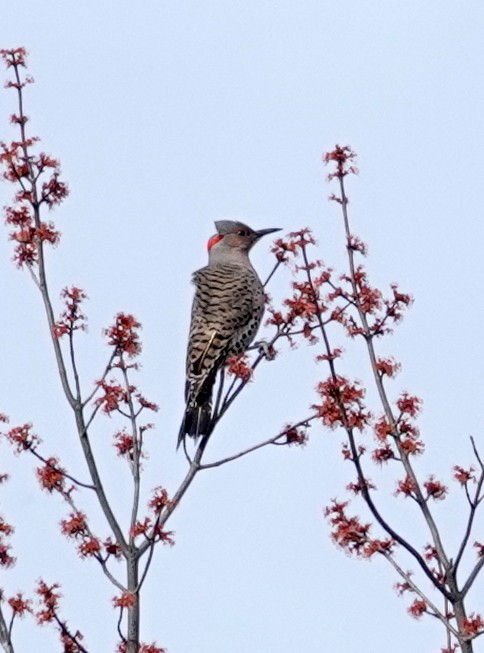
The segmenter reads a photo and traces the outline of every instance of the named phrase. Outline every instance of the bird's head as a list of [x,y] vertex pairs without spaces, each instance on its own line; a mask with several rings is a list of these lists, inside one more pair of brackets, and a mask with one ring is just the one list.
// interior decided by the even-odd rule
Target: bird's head
[[254,230],[248,226],[240,222],[227,220],[220,220],[215,222],[217,233],[208,240],[207,247],[209,254],[213,255],[217,252],[222,250],[228,254],[231,252],[241,252],[247,254],[255,243],[263,236],[279,231],[281,228],[270,228],[258,230]]

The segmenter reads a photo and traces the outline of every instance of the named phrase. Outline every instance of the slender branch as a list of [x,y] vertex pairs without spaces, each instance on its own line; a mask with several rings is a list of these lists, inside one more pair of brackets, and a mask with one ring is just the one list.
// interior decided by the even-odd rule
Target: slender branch
[[[55,320],[46,277],[44,252],[43,243],[41,239],[37,237],[38,264],[39,278],[39,287],[43,301],[48,321],[51,338],[53,345],[60,378],[63,389],[67,399],[73,409],[76,403],[70,387],[65,363],[60,345],[54,331]],[[21,137],[21,144],[26,164],[29,170],[29,178],[31,185],[32,200],[31,201],[33,211],[34,221],[37,228],[41,227],[40,210],[40,203],[37,187],[36,180],[28,150],[25,127],[26,119],[23,108],[23,99],[21,81],[18,66],[13,66],[17,84],[17,89]]]
[[411,575],[403,570],[396,561],[391,554],[386,551],[380,551],[379,553],[385,557],[413,591],[430,607],[436,617],[443,623],[447,630],[453,634],[456,638],[460,637],[458,631],[451,626],[448,619],[445,614],[440,611],[437,607],[428,597],[416,584],[412,579]]
[[106,495],[103,484],[101,480],[84,421],[82,411],[82,407],[75,411],[76,423],[84,456],[93,482],[100,506],[116,540],[120,546],[125,556],[128,550],[128,545],[121,528],[116,518]]
[[[351,237],[348,212],[348,199],[346,194],[343,175],[339,175],[340,198],[347,244],[347,251],[350,270],[351,283],[358,314],[365,333],[365,340],[375,383],[386,416],[393,431],[397,436],[396,422],[381,377],[378,373],[377,366],[377,359],[373,343],[373,339],[366,315],[361,305],[356,279],[356,272],[353,249],[349,245]],[[439,557],[443,564],[447,575],[451,566],[443,545],[438,528],[423,495],[421,488],[406,451],[401,447],[399,437],[394,437],[404,467],[407,474],[414,484],[418,505],[430,530],[433,541]]]
[[466,482],[465,488],[470,508],[465,533],[463,538],[457,555],[454,564],[454,572],[456,573],[461,560],[468,543],[471,535],[477,509],[480,501],[480,497],[484,482],[484,467],[478,452],[473,438],[471,436],[471,442],[475,456],[479,463],[481,468],[481,472],[478,479],[473,500],[470,497]]
[[38,453],[36,449],[31,447],[29,450],[35,457],[48,467],[54,471],[61,473],[63,477],[68,479],[73,482],[76,486],[95,491],[94,485],[88,484],[80,481],[68,473],[61,469],[57,466],[49,462],[45,457]]
[[236,460],[246,455],[271,444],[275,444],[278,440],[287,435],[289,431],[295,428],[308,425],[312,421],[318,418],[318,415],[313,415],[308,418],[302,420],[281,432],[277,435],[272,437],[246,449],[238,453],[211,463],[205,463],[200,466],[200,470],[203,470],[218,467],[229,462]]
[[133,530],[137,520],[138,516],[140,496],[140,454],[138,438],[138,430],[136,418],[130,386],[127,368],[122,356],[120,353],[119,362],[125,386],[132,434],[133,452],[132,470],[134,487],[133,490],[133,499],[131,511],[131,520],[129,540],[131,548],[134,544],[134,539]]
[[264,289],[269,283],[272,278],[278,269],[281,264],[281,261],[278,260],[271,271],[263,284]]
[[[389,535],[412,555],[429,579],[441,591],[444,596],[450,596],[448,590],[434,576],[423,558],[416,549],[391,527],[381,514],[373,500],[368,487],[366,477],[363,471],[352,427],[348,426],[348,421],[346,408],[338,393],[337,398],[338,406],[343,418],[343,426],[347,434],[352,456],[352,461],[355,466],[363,497],[373,516],[379,524]],[[331,348],[326,327],[321,316],[321,311],[317,294],[315,289],[306,249],[303,245],[302,250],[307,278],[313,294],[313,301],[316,307],[316,314],[328,358],[328,363],[333,381],[337,381],[338,377],[334,360],[331,356]]]
[[54,611],[54,618],[60,629],[62,634],[68,637],[71,641],[77,648],[80,653],[89,653],[89,651],[84,647],[76,636],[71,634],[71,633],[67,627],[66,623],[59,619],[58,615]]
[[0,604],[0,645],[2,646],[4,653],[14,653],[14,649],[13,644],[11,638],[11,628],[7,627],[7,626],[1,603]]
[[83,408],[89,403],[90,403],[98,391],[99,391],[100,385],[106,378],[108,373],[112,370],[112,364],[118,352],[116,348],[115,348],[112,353],[102,375],[100,381],[96,384],[94,389],[82,403]]
[[69,332],[69,348],[71,364],[75,387],[75,397],[77,404],[81,403],[81,394],[79,374],[76,360],[74,347],[73,336],[74,335],[72,329]]

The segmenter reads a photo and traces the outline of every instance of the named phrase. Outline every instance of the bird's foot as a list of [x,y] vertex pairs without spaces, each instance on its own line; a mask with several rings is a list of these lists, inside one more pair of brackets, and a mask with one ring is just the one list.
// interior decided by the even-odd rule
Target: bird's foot
[[266,360],[270,361],[274,360],[276,356],[276,352],[274,348],[270,343],[265,340],[259,340],[254,346],[259,352],[260,355],[265,356]]

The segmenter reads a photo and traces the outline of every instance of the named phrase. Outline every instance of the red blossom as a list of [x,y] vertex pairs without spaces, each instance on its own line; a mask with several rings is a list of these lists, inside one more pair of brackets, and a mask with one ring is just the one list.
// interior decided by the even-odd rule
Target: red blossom
[[7,568],[11,568],[15,563],[16,559],[10,554],[11,546],[3,543],[2,539],[0,539],[0,567]]
[[173,502],[169,498],[167,491],[161,487],[156,487],[153,493],[153,496],[148,505],[151,510],[156,514],[159,514],[163,508],[168,507],[173,507]]
[[436,549],[435,546],[434,546],[430,544],[426,544],[424,548],[424,558],[428,561],[434,560],[438,560],[438,554]]
[[32,424],[24,424],[24,425],[12,428],[4,434],[4,435],[9,442],[14,447],[17,454],[27,450],[34,449],[40,444],[40,439],[36,435],[32,433]]
[[109,536],[103,543],[103,545],[107,554],[114,556],[118,560],[121,556],[121,548],[117,543],[113,542],[111,538]]
[[101,550],[101,542],[97,538],[92,536],[88,536],[81,542],[78,548],[79,554],[83,557],[88,557],[95,556],[99,554]]
[[65,623],[61,628],[59,634],[61,643],[63,646],[63,653],[82,653],[85,649],[81,648],[81,643],[84,638],[84,636],[77,630],[73,636],[68,632],[63,632],[63,628],[67,628]]
[[118,354],[126,353],[131,358],[138,356],[141,352],[141,344],[138,332],[142,325],[130,314],[118,313],[115,317],[115,324],[105,330],[105,333],[108,338],[108,344],[116,348]]
[[307,442],[308,438],[306,429],[302,427],[292,427],[288,426],[284,428],[287,429],[285,434],[286,436],[286,443],[289,445],[295,445],[304,446]]
[[[138,402],[142,408],[150,410],[156,412],[159,410],[159,406],[155,403],[148,400],[144,397],[143,397],[139,392],[135,395]],[[145,429],[146,431],[146,428],[153,428],[153,425],[148,425]]]
[[393,379],[401,368],[401,365],[392,358],[385,358],[379,357],[377,359],[376,368],[380,375],[383,376],[385,375]]
[[116,449],[119,456],[126,457],[132,460],[133,456],[134,448],[134,440],[132,435],[123,430],[115,433],[114,438],[115,439],[114,446]]
[[352,150],[350,146],[342,146],[336,145],[332,151],[326,152],[323,156],[323,161],[325,164],[334,163],[336,164],[335,172],[328,174],[328,181],[336,177],[341,179],[349,174],[358,174],[358,170],[353,163],[356,158],[356,153]]
[[147,517],[142,521],[138,520],[130,531],[130,534],[135,538],[141,535],[147,536],[150,529],[152,525],[152,518]]
[[157,646],[155,642],[151,644],[141,643],[139,650],[139,653],[167,653],[166,649],[161,647]]
[[351,482],[346,485],[346,489],[356,495],[361,494],[365,489],[367,490],[376,489],[376,487],[372,481],[368,479],[361,480],[359,479],[355,482]]
[[79,511],[70,513],[69,518],[61,521],[61,529],[63,533],[68,537],[76,537],[80,535],[84,535],[87,531],[87,525],[86,518],[85,514]]
[[339,348],[334,348],[336,349],[331,350],[329,354],[325,354],[317,355],[316,358],[316,362],[328,361],[337,359],[337,358],[341,357],[342,353],[343,353],[343,349]]
[[413,418],[415,418],[421,410],[422,400],[418,397],[409,395],[407,392],[403,392],[399,399],[397,400],[396,404],[398,408],[402,414],[406,414]]
[[37,619],[40,624],[47,623],[53,621],[59,606],[59,601],[62,595],[58,591],[60,586],[56,583],[49,586],[42,579],[38,581],[36,592],[40,598],[43,608],[36,613]]
[[477,541],[472,545],[477,549],[477,554],[480,558],[484,557],[484,543],[481,543]]
[[409,606],[408,611],[411,616],[417,619],[421,617],[427,610],[427,604],[424,600],[420,599],[415,599],[413,603]]
[[0,55],[7,67],[14,66],[26,66],[27,51],[23,46],[18,48],[10,49],[0,49]]
[[392,435],[392,427],[385,416],[381,416],[375,423],[373,427],[375,434],[376,438],[381,442],[385,442],[390,435]]
[[463,486],[467,484],[467,483],[471,481],[475,483],[476,481],[475,473],[475,469],[472,465],[469,469],[465,469],[457,465],[453,467],[454,473],[454,478]]
[[370,528],[370,524],[362,524],[357,516],[347,517],[346,512],[347,502],[338,502],[334,499],[331,506],[327,507],[324,513],[332,527],[332,531],[331,535],[336,544],[349,553],[360,555],[364,555],[364,547],[371,541],[368,536]]
[[[405,582],[397,582],[394,586],[394,587],[400,597],[401,596],[407,592],[412,592],[414,591],[411,585],[408,581],[403,581]],[[411,576],[412,574],[411,572],[407,572],[407,576]]]
[[42,488],[46,490],[50,493],[54,491],[64,491],[65,479],[65,470],[59,467],[59,460],[55,457],[51,457],[46,460],[45,465],[36,469],[37,477]]
[[104,413],[109,414],[114,411],[119,410],[121,404],[126,404],[128,400],[128,395],[125,389],[120,384],[115,381],[108,382],[103,380],[96,383],[105,392],[102,396],[96,399],[95,403],[97,406],[101,406]]
[[397,488],[395,492],[396,495],[402,494],[406,497],[410,497],[415,498],[415,494],[417,487],[414,481],[408,476],[403,480],[397,481]]
[[61,297],[64,301],[65,309],[62,313],[59,319],[54,326],[54,334],[58,339],[67,334],[71,334],[77,330],[86,330],[86,318],[80,309],[82,303],[87,297],[84,291],[75,286],[64,288],[61,293]]
[[124,591],[121,595],[117,597],[113,597],[112,601],[115,608],[129,608],[135,606],[137,601],[137,597],[134,592]]
[[363,557],[370,558],[376,553],[385,554],[391,554],[393,549],[395,545],[395,541],[390,538],[384,540],[374,539],[370,540],[364,545],[362,553]]
[[423,453],[424,449],[424,443],[420,440],[416,440],[410,437],[400,440],[400,446],[401,450],[405,452],[408,455],[418,455]]
[[[144,643],[140,643],[139,650],[138,648],[138,653],[167,653],[167,649],[157,646],[156,643],[148,644]],[[118,643],[116,653],[127,653],[127,644],[124,640],[123,642]]]
[[427,491],[427,498],[432,498],[436,500],[443,500],[445,497],[448,491],[447,487],[437,480],[435,478],[432,474],[428,479],[428,480],[424,482],[424,486]]
[[463,629],[466,635],[470,637],[474,637],[484,631],[484,621],[481,615],[473,613],[464,620]]
[[331,376],[325,381],[318,384],[317,391],[323,400],[322,404],[311,406],[316,410],[326,426],[333,428],[337,426],[343,426],[346,428],[354,428],[361,430],[369,423],[371,416],[364,406],[363,399],[366,391],[356,382],[350,382],[347,378],[340,376],[335,377]]
[[59,180],[59,172],[56,171],[47,182],[43,182],[41,188],[41,201],[46,203],[49,208],[59,204],[68,196],[69,192],[67,184]]
[[248,357],[246,354],[230,357],[227,361],[227,370],[228,374],[240,379],[246,384],[252,378],[253,372],[249,364]]
[[174,546],[175,542],[174,537],[175,533],[172,531],[164,531],[162,527],[158,523],[154,528],[155,540],[160,541],[165,545]]
[[24,599],[22,593],[18,592],[15,596],[8,598],[8,603],[12,610],[15,615],[19,617],[23,617],[27,613],[32,613],[32,608],[31,606],[32,602],[28,599]]
[[354,235],[350,235],[347,241],[347,249],[358,252],[364,256],[366,256],[368,251],[367,246],[360,238]]
[[396,457],[395,453],[392,447],[388,442],[384,446],[374,449],[372,453],[372,458],[375,463],[382,465],[390,460],[395,459]]

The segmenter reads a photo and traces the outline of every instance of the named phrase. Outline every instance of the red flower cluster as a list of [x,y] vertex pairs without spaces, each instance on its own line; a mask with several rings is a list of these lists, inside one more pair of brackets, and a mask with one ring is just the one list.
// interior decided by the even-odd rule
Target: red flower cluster
[[405,497],[410,497],[415,499],[415,494],[417,487],[413,479],[406,475],[405,479],[401,480],[397,482],[397,488],[394,495],[398,496],[400,493]]
[[453,467],[454,473],[454,478],[463,486],[470,482],[476,482],[475,469],[472,465],[469,469],[465,469],[457,465]]
[[291,254],[295,257],[299,255],[301,249],[310,244],[315,244],[315,241],[311,231],[309,228],[303,228],[298,231],[289,233],[287,239],[280,238],[275,241],[273,246],[271,252],[275,254],[277,261],[282,262],[288,262],[288,254]]
[[[59,241],[60,234],[52,223],[45,223],[40,220],[39,208],[44,203],[50,208],[61,203],[68,195],[68,188],[65,182],[61,181],[59,162],[43,152],[34,156],[31,150],[39,138],[26,136],[25,128],[28,118],[23,112],[21,91],[27,84],[34,82],[31,77],[20,78],[19,66],[25,66],[26,52],[24,47],[10,50],[1,50],[0,53],[7,66],[14,68],[15,80],[7,82],[6,86],[17,89],[19,93],[19,113],[11,115],[11,122],[19,127],[20,140],[9,143],[0,143],[0,163],[4,167],[3,178],[18,185],[19,189],[14,197],[15,205],[6,208],[6,223],[13,227],[10,237],[15,241],[14,259],[19,267],[26,265],[30,266],[37,263],[39,250],[45,242],[54,245]],[[44,181],[39,181],[45,173],[51,175]]]
[[82,558],[93,557],[99,557],[102,550],[102,545],[99,539],[92,535],[89,530],[87,523],[86,516],[80,511],[70,513],[69,518],[61,521],[61,530],[63,534],[78,541],[78,553]]
[[174,502],[169,499],[167,491],[162,487],[158,487],[153,490],[153,495],[148,505],[151,510],[156,514],[158,514],[166,507],[172,507]]
[[15,67],[19,66],[26,67],[27,50],[23,47],[11,49],[0,49],[0,55],[7,67],[15,66]]
[[40,624],[48,623],[53,621],[59,608],[59,602],[61,595],[59,591],[59,584],[55,583],[49,587],[42,579],[38,581],[36,592],[40,599],[43,608],[36,613],[37,619]]
[[113,597],[112,601],[115,608],[127,608],[134,607],[137,601],[137,597],[135,593],[127,591],[123,591],[121,595],[117,597]]
[[318,383],[317,392],[323,400],[321,404],[311,406],[318,411],[318,413],[325,425],[334,428],[338,426],[342,426],[346,428],[354,428],[361,430],[370,422],[371,414],[366,410],[363,400],[366,391],[360,386],[358,382],[350,382],[347,378],[340,376],[335,377],[331,376],[326,381]]
[[327,175],[328,182],[334,178],[342,179],[349,174],[358,174],[358,170],[353,163],[356,159],[356,153],[352,150],[350,146],[342,146],[336,145],[333,150],[324,154],[323,161],[325,164],[334,163],[336,167],[334,172]]
[[55,457],[48,458],[43,466],[36,469],[37,477],[42,488],[46,490],[50,493],[57,491],[62,493],[65,492],[65,470],[59,466],[59,460]]
[[346,514],[347,502],[338,502],[334,499],[331,506],[325,508],[324,515],[328,520],[332,527],[332,539],[342,548],[346,551],[358,555],[362,555],[365,546],[369,541],[369,536],[370,524],[362,524],[357,516],[349,517]]
[[427,499],[432,498],[435,500],[441,500],[445,499],[448,489],[444,484],[437,480],[435,478],[432,474],[423,484],[427,492]]
[[14,447],[17,454],[27,450],[34,450],[41,442],[40,438],[36,435],[32,433],[32,424],[24,424],[24,425],[13,428],[3,434],[9,443]]
[[408,611],[411,616],[417,619],[421,617],[425,612],[426,614],[428,608],[427,604],[424,600],[420,599],[415,599],[413,603],[409,606]]
[[58,243],[60,235],[52,222],[47,223],[39,221],[37,227],[30,209],[26,204],[21,204],[15,207],[5,207],[5,223],[14,227],[9,237],[17,243],[14,252],[14,260],[20,268],[25,265],[32,265],[37,262],[38,250],[39,244],[46,242],[53,245]]
[[386,376],[390,378],[394,378],[401,369],[401,365],[392,358],[377,357],[376,368],[381,377]]
[[479,615],[472,613],[469,617],[464,620],[464,630],[466,635],[474,637],[480,634],[484,631],[484,621],[481,615]]
[[23,617],[27,613],[32,613],[32,602],[28,599],[24,599],[22,593],[19,592],[14,596],[8,599],[8,603],[14,615],[19,617]]
[[123,430],[124,431],[118,431],[114,436],[114,446],[116,449],[119,456],[128,458],[129,460],[133,459],[134,444],[134,440],[132,435]]
[[131,358],[138,356],[141,352],[141,344],[138,332],[142,325],[130,314],[118,313],[115,317],[115,324],[105,330],[105,333],[108,338],[108,344],[116,348],[116,352],[120,357],[125,353]]
[[154,524],[153,521],[150,517],[146,517],[143,521],[137,521],[133,528],[131,530],[131,535],[135,538],[143,535],[148,540],[152,540],[156,542],[160,541],[164,544],[171,546],[175,544],[173,531],[166,531],[160,526],[156,520]]
[[290,426],[286,426],[285,429],[287,429],[285,433],[286,437],[286,444],[290,445],[294,445],[303,446],[307,443],[308,437],[306,429],[302,427]]
[[483,556],[484,558],[484,543],[482,543],[477,541],[472,545],[476,548],[478,557],[482,558]]
[[59,319],[54,326],[54,334],[58,339],[67,334],[72,334],[77,330],[86,330],[86,316],[81,312],[80,307],[82,303],[87,297],[84,291],[77,287],[73,286],[70,288],[65,287],[61,293],[61,297],[64,301],[65,309],[62,313]]
[[[144,643],[140,643],[138,650],[138,653],[167,653],[167,649],[157,646],[156,643],[148,644]],[[125,641],[119,643],[116,649],[117,653],[127,653],[127,645]]]
[[403,392],[402,394],[396,402],[397,407],[400,411],[401,415],[408,415],[413,418],[417,416],[421,409],[422,404],[422,400],[418,397],[409,395],[407,392]]
[[127,405],[128,401],[129,393],[133,392],[136,390],[135,386],[130,386],[128,391],[117,382],[113,380],[114,381],[100,381],[96,384],[103,390],[104,394],[95,400],[95,404],[102,407],[102,411],[107,414],[109,414],[115,411],[119,411],[122,404]]
[[227,361],[227,370],[228,374],[240,379],[245,383],[249,382],[252,379],[253,371],[249,364],[249,362],[247,354],[241,354],[241,355],[230,357]]
[[13,534],[14,530],[12,526],[4,520],[4,518],[0,516],[0,567],[7,568],[12,567],[15,563],[15,558],[10,554],[11,546],[8,541],[10,536]]

